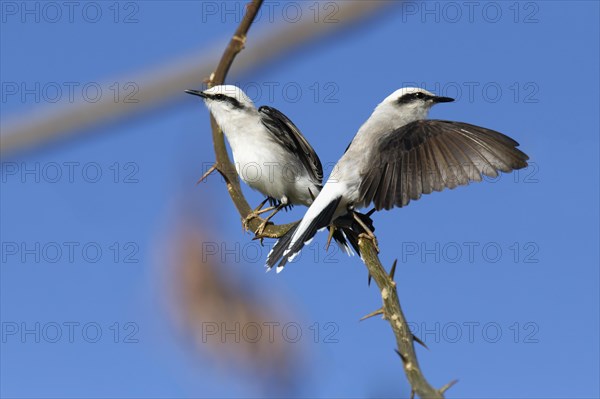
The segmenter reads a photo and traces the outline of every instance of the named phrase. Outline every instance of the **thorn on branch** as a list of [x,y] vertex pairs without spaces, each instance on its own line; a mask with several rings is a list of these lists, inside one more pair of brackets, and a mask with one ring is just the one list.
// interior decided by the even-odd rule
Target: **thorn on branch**
[[439,389],[439,393],[443,395],[445,392],[457,383],[458,383],[458,380],[456,379],[451,381]]
[[397,263],[397,259],[395,259],[393,263],[392,267],[389,274],[391,280],[394,280],[394,277],[396,269]]
[[[328,251],[331,241],[335,232],[335,227],[333,226],[329,226],[329,232],[328,237],[326,243],[325,251]],[[309,191],[310,193],[310,190]]]
[[264,247],[263,241],[266,236],[260,235],[256,235],[255,233],[255,236],[251,239],[254,240],[259,240],[260,245]]
[[401,359],[403,363],[406,363],[407,360],[405,356],[403,355],[402,354],[398,349],[395,349],[395,351]]
[[370,286],[372,278],[372,276],[369,272],[368,277],[368,286]]
[[359,321],[362,321],[375,316],[377,315],[384,314],[384,312],[383,308],[380,308],[362,317]]
[[211,174],[216,170],[218,169],[217,162],[210,167],[207,172],[205,172],[202,176],[196,183],[196,185],[201,183],[202,182]]
[[429,350],[428,346],[423,342],[420,338],[413,334],[412,337],[414,341],[418,343],[426,349]]

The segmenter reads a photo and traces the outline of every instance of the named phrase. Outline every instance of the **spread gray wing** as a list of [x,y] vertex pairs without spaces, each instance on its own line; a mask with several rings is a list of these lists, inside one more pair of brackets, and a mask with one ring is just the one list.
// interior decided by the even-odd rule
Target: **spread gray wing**
[[291,120],[278,110],[274,108],[266,106],[261,106],[258,110],[261,116],[262,123],[272,134],[275,139],[287,149],[296,155],[310,175],[319,185],[322,183],[323,175],[323,171],[321,162],[315,151]]
[[374,159],[370,160],[370,167],[363,173],[359,193],[359,201],[366,206],[372,202],[377,210],[405,206],[412,200],[418,200],[422,195],[448,188],[452,189],[460,185],[465,185],[472,181],[482,181],[482,175],[497,177],[498,171],[507,172],[526,167],[529,157],[517,148],[519,144],[508,136],[492,130],[465,123],[439,120],[419,120],[406,125],[379,139],[373,152]]

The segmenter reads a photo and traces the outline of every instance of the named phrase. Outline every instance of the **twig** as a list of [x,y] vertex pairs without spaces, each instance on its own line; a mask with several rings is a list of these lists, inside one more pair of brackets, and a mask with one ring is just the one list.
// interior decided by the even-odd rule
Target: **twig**
[[413,391],[421,398],[443,398],[444,391],[451,387],[455,381],[438,390],[434,389],[426,380],[420,368],[414,347],[414,341],[421,342],[411,333],[402,310],[397,293],[396,284],[393,279],[396,268],[396,261],[388,274],[381,263],[373,240],[365,237],[360,237],[359,244],[362,259],[368,269],[369,273],[381,291],[383,316],[389,323],[394,333],[397,343],[396,351],[402,360],[405,373]]
[[200,184],[201,183],[211,174],[217,169],[217,165],[215,164],[213,164],[201,177],[197,182],[196,184]]
[[[411,392],[422,398],[443,398],[443,394],[454,382],[448,384],[438,391],[429,385],[419,367],[414,347],[414,338],[403,315],[400,305],[393,276],[395,269],[395,263],[392,269],[391,276],[387,274],[378,257],[375,240],[361,237],[359,243],[363,261],[380,289],[383,302],[383,307],[362,318],[364,319],[380,314],[389,322],[396,337],[398,347],[397,351],[403,362],[405,372],[411,386]],[[237,173],[228,156],[222,132],[211,115],[211,123],[213,142],[216,158],[215,166],[209,171],[218,170],[225,179],[230,196],[243,220],[250,214],[252,210],[242,193]],[[263,0],[253,0],[247,7],[246,13],[231,40],[225,50],[217,68],[208,80],[208,87],[223,84],[227,74],[237,54],[244,48],[247,34],[255,18]],[[268,225],[261,237],[279,238],[292,227],[294,223],[283,225]],[[250,221],[249,226],[252,230],[256,230],[263,220],[256,217]]]

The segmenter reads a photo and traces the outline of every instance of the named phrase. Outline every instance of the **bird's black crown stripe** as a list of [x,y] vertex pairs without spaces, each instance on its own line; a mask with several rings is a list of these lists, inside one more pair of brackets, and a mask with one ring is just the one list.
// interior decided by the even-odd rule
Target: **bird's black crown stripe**
[[397,101],[398,104],[404,104],[412,102],[416,100],[423,100],[432,98],[433,97],[422,92],[412,92],[414,93],[409,93],[404,95],[400,97]]
[[210,98],[217,101],[222,101],[230,103],[234,108],[244,108],[244,107],[236,98],[224,95],[225,94],[217,93],[219,94],[209,95],[209,99]]

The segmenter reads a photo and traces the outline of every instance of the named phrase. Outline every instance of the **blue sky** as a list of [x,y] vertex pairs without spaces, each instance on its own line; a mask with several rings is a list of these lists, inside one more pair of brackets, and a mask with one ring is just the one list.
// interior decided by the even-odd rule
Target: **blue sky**
[[[296,123],[317,150],[324,165],[333,164],[377,103],[399,87],[416,84],[458,101],[434,107],[430,116],[482,125],[511,135],[531,158],[531,168],[499,179],[426,196],[407,207],[374,215],[383,263],[399,259],[396,277],[403,310],[431,349],[416,348],[426,376],[437,387],[457,377],[460,381],[447,396],[462,398],[591,398],[599,396],[599,262],[598,241],[599,119],[599,8],[597,2],[481,2],[471,11],[463,2],[395,5],[381,15],[229,80],[247,89],[257,103],[278,107]],[[254,245],[249,234],[244,234],[222,181],[215,175],[199,187],[194,185],[203,167],[213,160],[207,110],[195,99],[183,94],[166,105],[124,120],[96,125],[86,137],[2,158],[1,220],[2,224],[0,394],[4,397],[249,397],[280,393],[255,386],[252,373],[233,367],[215,367],[215,359],[203,351],[192,350],[173,321],[168,283],[174,279],[168,252],[185,203],[193,209],[189,223],[211,234],[209,240],[227,248]],[[7,83],[49,90],[57,83],[123,82],[119,77],[195,51],[212,50],[235,30],[236,17],[209,14],[201,2],[120,2],[116,11],[109,2],[93,3],[103,15],[93,24],[76,10],[71,23],[65,14],[54,23],[49,9],[23,18],[2,2],[1,48],[2,118],[26,118],[39,107],[58,109],[43,96],[38,104],[32,96],[7,95]],[[267,248],[258,257],[226,258],[221,271],[271,303],[278,303],[305,333],[296,347],[307,360],[288,396],[334,397],[407,396],[409,392],[388,324],[377,319],[358,323],[358,318],[380,306],[379,291],[366,285],[366,271],[359,259],[323,252],[324,237],[319,237],[309,252],[279,275],[263,273]],[[263,17],[251,31],[246,51],[252,51],[253,39],[285,23],[281,10],[291,7],[285,2],[272,3],[275,22]],[[65,324],[70,322],[103,332],[96,344],[76,335],[70,343]],[[309,326],[334,323],[336,343],[313,342]],[[41,340],[36,344],[34,333],[22,337],[22,328],[35,329],[40,322]],[[301,207],[277,219],[285,222],[301,216]],[[56,323],[64,336],[55,343],[49,342]],[[133,331],[138,342],[124,343],[124,335]],[[244,187],[253,205],[261,196]],[[62,174],[55,183],[53,178],[56,165]],[[23,174],[24,169],[37,170],[41,175]],[[74,246],[73,259],[68,258],[68,245]],[[122,23],[128,15],[137,23]],[[73,165],[72,182],[66,165]]]

